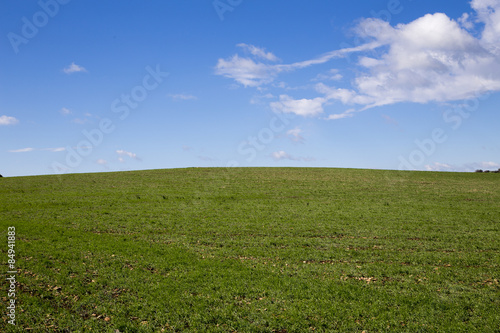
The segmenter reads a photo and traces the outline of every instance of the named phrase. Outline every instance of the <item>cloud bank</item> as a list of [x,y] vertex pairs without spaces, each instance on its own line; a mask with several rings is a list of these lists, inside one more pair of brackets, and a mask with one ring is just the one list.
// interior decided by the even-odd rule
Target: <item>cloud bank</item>
[[500,169],[500,164],[494,162],[488,161],[486,162],[474,162],[461,165],[452,165],[444,163],[436,162],[431,164],[425,165],[425,170],[430,171],[443,171],[466,172],[472,172],[479,169],[484,170],[495,171]]
[[216,74],[232,79],[245,87],[262,87],[271,84],[282,72],[292,72],[352,54],[357,54],[355,78],[349,82],[340,82],[344,76],[336,69],[320,74],[311,80],[320,80],[328,78],[337,84],[331,86],[319,81],[314,87],[314,92],[319,96],[312,98],[297,98],[284,94],[279,94],[279,100],[270,102],[270,106],[275,112],[292,113],[303,116],[319,116],[324,113],[325,106],[337,102],[348,106],[348,110],[340,114],[330,115],[324,119],[333,120],[352,117],[355,111],[362,111],[374,107],[404,102],[420,103],[457,101],[476,97],[489,92],[500,91],[500,0],[473,0],[470,4],[473,11],[470,15],[466,13],[456,20],[443,13],[428,14],[409,23],[392,26],[386,21],[372,18],[363,20],[355,27],[355,35],[368,42],[359,46],[332,51],[312,59],[290,64],[277,64],[278,58],[274,54],[256,46],[244,44],[238,44],[249,56],[234,55],[226,59],[219,59],[215,69]]

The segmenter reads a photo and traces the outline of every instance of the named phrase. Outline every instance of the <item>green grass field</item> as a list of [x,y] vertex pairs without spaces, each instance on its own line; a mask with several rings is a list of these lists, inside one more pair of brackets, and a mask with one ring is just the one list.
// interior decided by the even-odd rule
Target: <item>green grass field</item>
[[0,178],[0,212],[2,271],[8,272],[7,229],[13,225],[16,230],[15,248],[17,276],[16,327],[7,323],[8,281],[2,280],[2,319],[0,331],[113,332],[438,332],[500,332],[500,174],[413,172],[341,169],[289,168],[193,168],[183,169],[7,178]]

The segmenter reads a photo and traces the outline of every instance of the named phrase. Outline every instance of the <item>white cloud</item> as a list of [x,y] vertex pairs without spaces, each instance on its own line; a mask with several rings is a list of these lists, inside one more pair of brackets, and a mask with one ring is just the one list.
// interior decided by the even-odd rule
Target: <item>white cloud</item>
[[500,169],[500,164],[495,162],[489,161],[485,162],[481,162],[469,163],[464,165],[466,171],[471,171],[479,169],[488,170],[492,171]]
[[253,45],[249,45],[244,43],[237,44],[237,46],[241,48],[242,48],[253,55],[259,58],[262,58],[271,61],[279,61],[279,58],[274,55],[273,53],[269,52],[264,52],[266,51],[262,48],[257,47]]
[[272,153],[271,156],[273,159],[277,161],[282,160],[303,161],[307,162],[310,161],[314,161],[315,159],[310,157],[304,158],[306,157],[296,157],[289,154],[282,150],[281,151],[277,151]]
[[26,152],[39,151],[44,151],[57,152],[61,152],[66,150],[66,148],[62,147],[57,147],[55,148],[42,148],[38,149],[32,148],[25,148],[14,150],[10,150],[7,152],[18,153]]
[[63,69],[64,73],[69,74],[70,74],[78,72],[87,72],[87,70],[83,67],[78,65],[73,62],[70,65]]
[[278,72],[284,71],[288,71],[305,68],[314,65],[322,64],[336,58],[341,58],[346,56],[347,54],[355,52],[367,51],[372,50],[381,46],[379,42],[371,42],[356,47],[350,48],[346,48],[329,52],[322,55],[316,58],[304,61],[293,63],[292,64],[274,65]]
[[338,74],[338,69],[331,69],[325,73],[321,73],[316,76],[312,81],[329,81],[327,80],[334,81],[338,81],[342,79],[343,77],[339,72]]
[[485,48],[489,50],[496,55],[500,55],[500,0],[471,0],[471,6],[476,12],[480,22],[484,23],[484,29],[481,35],[481,41]]
[[235,55],[227,60],[219,59],[216,68],[215,73],[233,79],[237,82],[245,86],[254,87],[260,86],[260,85],[272,82],[278,71],[272,66],[262,63],[256,62],[248,58],[242,58],[237,55]]
[[271,83],[280,72],[287,72],[308,67],[314,65],[325,63],[332,59],[344,57],[347,53],[364,51],[373,49],[379,46],[378,42],[364,44],[357,47],[332,51],[313,59],[289,64],[268,64],[235,55],[227,59],[219,59],[215,69],[215,74],[234,79],[237,82],[247,87],[258,87],[262,85]]
[[197,100],[197,97],[193,95],[187,94],[169,94],[168,96],[174,100]]
[[62,115],[68,115],[72,113],[70,110],[64,107],[59,111]]
[[323,105],[326,101],[326,99],[320,97],[312,99],[300,99],[296,100],[287,95],[280,95],[280,100],[277,102],[271,102],[270,105],[275,112],[290,113],[303,116],[315,116],[319,114],[323,113]]
[[444,171],[467,172],[472,172],[479,169],[484,170],[495,171],[500,169],[500,165],[499,163],[488,161],[490,162],[478,162],[468,163],[461,165],[452,165],[444,163],[436,162],[425,166],[425,170],[430,171]]
[[55,148],[47,148],[41,149],[41,150],[53,152],[61,152],[66,150],[66,148],[62,147],[57,147]]
[[251,104],[262,104],[264,99],[268,99],[276,97],[275,96],[269,93],[262,95],[256,95],[251,98],[250,101]]
[[433,164],[429,165],[425,165],[425,169],[428,171],[455,171],[453,166],[444,163],[434,162]]
[[[129,157],[140,161],[141,159],[134,153],[123,150],[117,150],[116,152],[120,157],[127,156]],[[119,162],[123,162],[123,158],[122,160]]]
[[469,30],[473,29],[474,25],[474,24],[471,20],[471,18],[469,14],[467,13],[463,13],[463,14],[458,20],[458,21],[463,28]]
[[21,148],[23,149],[11,150],[7,151],[13,153],[18,153],[29,152],[34,151],[34,148]]
[[96,162],[98,164],[103,165],[107,165],[108,162],[106,160],[102,159],[98,159]]
[[323,83],[318,83],[315,87],[316,91],[325,95],[326,100],[338,100],[345,104],[358,104],[365,105],[373,102],[375,100],[371,97],[367,96],[359,95],[353,90],[342,88],[329,87]]
[[19,123],[19,120],[14,117],[3,115],[1,116],[0,117],[0,126],[13,125]]
[[290,155],[284,151],[276,151],[278,152],[274,152],[270,155],[276,160],[289,159],[292,159]]
[[92,122],[92,118],[95,118],[100,119],[100,117],[98,116],[92,115],[91,113],[87,112],[85,112],[82,118],[75,118],[70,121],[77,124],[86,124]]
[[[493,24],[486,24],[482,39],[478,39],[464,29],[456,22],[444,14],[428,14],[412,22],[391,27],[387,22],[376,19],[367,19],[360,24],[357,31],[361,36],[373,38],[380,43],[388,46],[388,51],[377,58],[360,57],[359,65],[368,71],[354,79],[354,89],[347,90],[324,86],[319,89],[326,93],[328,99],[336,99],[345,104],[355,103],[363,105],[367,108],[401,102],[411,102],[420,103],[453,101],[471,98],[489,91],[500,90],[500,60],[496,52],[499,40],[484,36],[488,30],[493,30]],[[490,13],[483,15],[485,23],[495,15]],[[500,34],[500,16],[496,20]],[[492,47],[492,40],[497,45]],[[494,1],[497,5],[500,1]]]
[[302,135],[301,136],[302,130],[299,128],[297,127],[293,129],[287,131],[286,134],[291,137],[291,140],[298,143],[304,143],[305,139]]
[[[238,45],[253,54],[254,59],[235,55],[227,59],[219,59],[216,69],[216,74],[231,78],[246,87],[259,87],[272,83],[282,72],[290,72],[314,65],[323,64],[335,58],[341,58],[355,52],[360,53],[354,72],[355,79],[336,86],[329,86],[319,82],[314,89],[324,96],[308,99],[296,99],[282,94],[279,101],[270,104],[275,111],[293,113],[306,116],[322,114],[324,105],[337,101],[347,105],[357,105],[361,111],[374,107],[404,102],[421,103],[437,102],[442,103],[473,98],[489,92],[500,91],[500,0],[471,0],[472,13],[465,13],[455,21],[443,13],[427,14],[409,23],[392,26],[388,22],[378,19],[364,19],[359,23],[354,31],[360,37],[368,42],[359,46],[331,51],[312,59],[288,64],[272,64],[260,61],[272,59],[264,50],[243,44]],[[319,81],[332,80],[340,81],[344,77],[334,70],[326,74],[320,74],[314,79]],[[353,116],[351,112],[331,116],[327,119],[339,119]],[[287,85],[283,83],[272,87],[285,89]],[[376,50],[368,56],[366,52]]]
[[353,113],[357,111],[354,109],[349,109],[339,114],[332,114],[330,115],[325,119],[330,120],[335,120],[347,118],[353,117],[354,114]]

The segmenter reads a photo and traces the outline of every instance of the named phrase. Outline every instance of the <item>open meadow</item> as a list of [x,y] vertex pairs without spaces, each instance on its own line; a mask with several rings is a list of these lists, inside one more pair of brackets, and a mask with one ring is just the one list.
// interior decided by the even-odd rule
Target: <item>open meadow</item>
[[0,331],[17,332],[88,332],[439,332],[500,332],[500,174],[488,174],[309,168],[191,168],[125,172],[0,178],[0,212],[2,271],[8,276],[8,227],[15,227],[16,310],[15,326],[7,324],[8,280],[1,280],[3,307]]

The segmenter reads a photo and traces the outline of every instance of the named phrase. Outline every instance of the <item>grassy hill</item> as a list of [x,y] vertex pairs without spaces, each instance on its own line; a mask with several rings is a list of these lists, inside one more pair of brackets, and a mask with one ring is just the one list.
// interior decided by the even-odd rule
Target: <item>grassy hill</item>
[[8,280],[1,282],[4,308],[0,325],[1,331],[30,331],[165,332],[467,332],[500,332],[500,174],[410,172],[373,170],[290,168],[195,168],[184,169],[8,178],[0,178],[0,212],[2,271],[8,272],[7,228],[15,225],[15,265],[17,279],[16,326],[7,324]]

